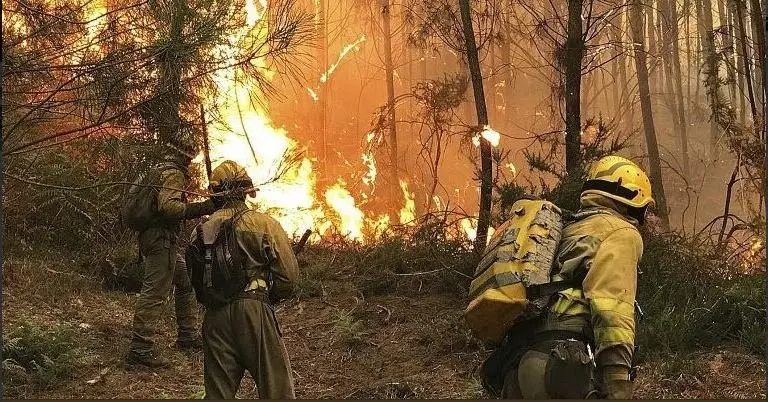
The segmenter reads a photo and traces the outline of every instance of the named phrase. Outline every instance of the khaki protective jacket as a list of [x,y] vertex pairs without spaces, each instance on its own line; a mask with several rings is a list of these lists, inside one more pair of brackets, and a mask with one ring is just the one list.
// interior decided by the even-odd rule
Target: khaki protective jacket
[[204,215],[212,213],[216,209],[210,199],[203,202],[191,203],[186,203],[186,194],[181,190],[186,190],[189,185],[189,180],[182,169],[174,165],[174,168],[166,169],[161,172],[160,179],[160,188],[158,192],[157,203],[158,212],[162,218],[163,227],[176,228],[183,220],[198,218]]
[[[230,203],[212,214],[208,220],[201,225],[205,243],[210,245],[214,241],[221,227],[221,222],[237,214],[234,223],[235,235],[243,253],[244,265],[251,282],[246,291],[262,288],[266,288],[270,263],[273,283],[269,290],[270,298],[281,299],[291,297],[294,291],[294,286],[299,274],[298,263],[292,248],[290,239],[280,224],[270,216],[248,208],[242,201],[234,203]],[[197,231],[193,231],[190,244],[194,244],[197,237]]]
[[616,381],[628,381],[635,341],[634,306],[637,288],[637,267],[643,251],[642,237],[636,227],[637,221],[627,216],[625,206],[600,195],[586,195],[581,198],[581,211],[594,210],[602,212],[565,226],[554,272],[566,280],[583,278],[582,288],[575,287],[555,294],[553,303],[545,314],[541,331],[562,330],[576,332],[593,341],[595,346],[596,380],[604,384]]

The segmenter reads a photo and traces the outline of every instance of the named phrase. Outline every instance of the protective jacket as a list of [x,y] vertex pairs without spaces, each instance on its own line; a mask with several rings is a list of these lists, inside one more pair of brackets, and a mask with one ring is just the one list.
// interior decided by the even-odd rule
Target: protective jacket
[[[622,213],[623,205],[600,195],[585,195],[581,201],[582,209],[597,209],[605,213],[595,215],[565,227],[556,264],[563,279],[583,278],[581,288],[575,287],[556,294],[554,302],[545,317],[540,330],[563,330],[580,333],[594,342],[594,357],[596,365],[596,379],[610,396],[616,381],[621,381],[624,387],[628,386],[629,372],[632,364],[635,336],[634,306],[637,288],[637,267],[643,251],[643,243],[635,221]],[[630,394],[618,396],[631,397],[631,389]]]
[[189,341],[196,338],[197,328],[194,295],[189,278],[186,274],[184,260],[178,253],[178,235],[181,223],[185,219],[196,218],[213,212],[215,208],[210,200],[203,202],[187,204],[184,191],[190,183],[184,172],[176,163],[169,162],[168,168],[161,169],[157,199],[158,216],[148,228],[139,233],[139,248],[144,266],[144,276],[141,290],[135,306],[132,341],[129,350],[136,355],[146,356],[153,353],[155,328],[163,312],[162,304],[172,288],[173,289],[179,341]]
[[[529,344],[530,353],[524,351],[517,355],[520,360],[506,377],[502,396],[508,398],[582,398],[591,390],[598,390],[610,399],[630,399],[632,394],[632,384],[629,377],[635,340],[634,305],[637,287],[637,267],[643,251],[643,245],[636,221],[626,215],[626,206],[600,195],[586,194],[581,197],[581,209],[601,212],[567,225],[564,229],[553,272],[560,279],[577,281],[580,285],[554,294],[546,313],[533,326]],[[552,356],[559,356],[564,360],[573,359],[577,361],[559,373],[548,372],[558,364],[548,363]],[[579,339],[579,351],[573,352],[574,344],[557,344],[569,338]],[[563,385],[567,379],[554,377],[583,378],[570,385]],[[591,351],[594,358],[594,371],[588,355]],[[571,389],[551,389],[564,386]],[[588,344],[592,344],[587,351],[583,351]],[[568,372],[577,366],[583,368]],[[540,376],[536,371],[540,367]]]
[[[294,395],[292,372],[275,313],[270,301],[290,297],[294,289],[294,284],[298,276],[298,264],[288,236],[277,221],[271,217],[253,210],[248,210],[243,202],[238,201],[226,205],[202,225],[202,234],[206,243],[212,243],[219,231],[223,220],[235,216],[234,225],[235,235],[244,260],[244,268],[251,280],[243,294],[224,306],[208,309],[205,314],[203,323],[204,379],[206,398],[219,399],[229,399],[234,398],[245,370],[249,371],[257,386],[260,398],[273,399],[293,399]],[[197,232],[193,231],[191,245],[197,238]]]
[[158,211],[161,217],[162,226],[167,227],[174,228],[178,226],[182,220],[199,218],[199,217],[213,213],[215,210],[214,204],[210,199],[203,202],[191,203],[186,203],[186,196],[183,190],[187,188],[189,181],[181,168],[177,168],[167,169],[162,172],[160,178],[160,187],[157,201]]

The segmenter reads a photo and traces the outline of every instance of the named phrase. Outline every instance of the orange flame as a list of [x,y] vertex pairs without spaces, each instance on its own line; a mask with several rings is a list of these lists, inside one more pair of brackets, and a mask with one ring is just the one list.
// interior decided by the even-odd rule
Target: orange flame
[[328,70],[321,75],[320,80],[323,83],[325,83],[333,72],[334,72],[342,60],[350,51],[355,50],[355,51],[359,50],[359,44],[366,40],[366,36],[363,34],[355,41],[347,45],[342,49],[338,58],[336,62],[331,65]]
[[482,135],[482,137],[489,141],[492,146],[496,147],[499,145],[501,134],[489,127],[491,126],[486,125],[481,133],[481,134],[473,137],[472,141],[475,146],[480,146],[480,135]]
[[415,207],[414,194],[408,191],[408,183],[401,179],[400,182],[400,186],[404,195],[405,203],[403,207],[399,212],[400,224],[403,225],[411,226],[415,225]]
[[364,220],[364,214],[356,207],[354,198],[344,186],[346,185],[341,180],[325,192],[325,199],[328,204],[338,215],[341,222],[339,229],[342,235],[356,241],[364,241],[364,236],[362,231]]

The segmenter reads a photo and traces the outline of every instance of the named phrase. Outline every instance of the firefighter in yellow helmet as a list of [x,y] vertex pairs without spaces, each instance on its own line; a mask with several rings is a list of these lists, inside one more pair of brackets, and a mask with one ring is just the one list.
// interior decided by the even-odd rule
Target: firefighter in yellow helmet
[[234,399],[245,370],[249,372],[256,383],[260,399],[294,399],[293,379],[288,356],[284,345],[272,302],[291,296],[298,273],[298,264],[288,236],[279,223],[270,216],[248,208],[245,203],[246,195],[255,195],[252,182],[243,167],[232,161],[224,161],[212,172],[211,187],[215,192],[225,192],[225,205],[194,231],[187,253],[187,262],[190,272],[201,259],[195,256],[201,252],[196,247],[199,232],[202,236],[205,244],[212,244],[227,218],[234,217],[232,224],[242,266],[246,273],[246,286],[224,305],[207,306],[203,321],[204,383],[206,399]]
[[618,156],[607,156],[592,165],[580,196],[580,209],[574,216],[587,216],[566,225],[552,274],[563,280],[576,280],[580,285],[554,294],[543,316],[519,331],[516,341],[517,351],[511,354],[505,369],[501,397],[511,399],[572,399],[593,398],[628,399],[632,397],[632,382],[630,378],[635,340],[635,299],[637,287],[637,266],[643,252],[643,242],[637,227],[643,224],[647,208],[654,203],[649,178],[634,162]]

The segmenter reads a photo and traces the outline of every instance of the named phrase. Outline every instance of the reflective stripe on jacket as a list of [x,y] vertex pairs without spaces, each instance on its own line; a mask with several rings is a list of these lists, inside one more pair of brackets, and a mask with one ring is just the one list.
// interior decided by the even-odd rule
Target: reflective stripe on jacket
[[593,215],[568,225],[564,230],[554,272],[566,279],[583,278],[582,286],[565,290],[553,296],[554,300],[545,316],[541,331],[562,330],[577,332],[594,341],[596,365],[600,372],[607,376],[627,377],[631,365],[635,339],[634,305],[637,287],[637,266],[643,251],[643,243],[634,219],[628,217],[622,205],[600,195],[585,195],[581,200],[582,210],[599,210],[603,213]]

